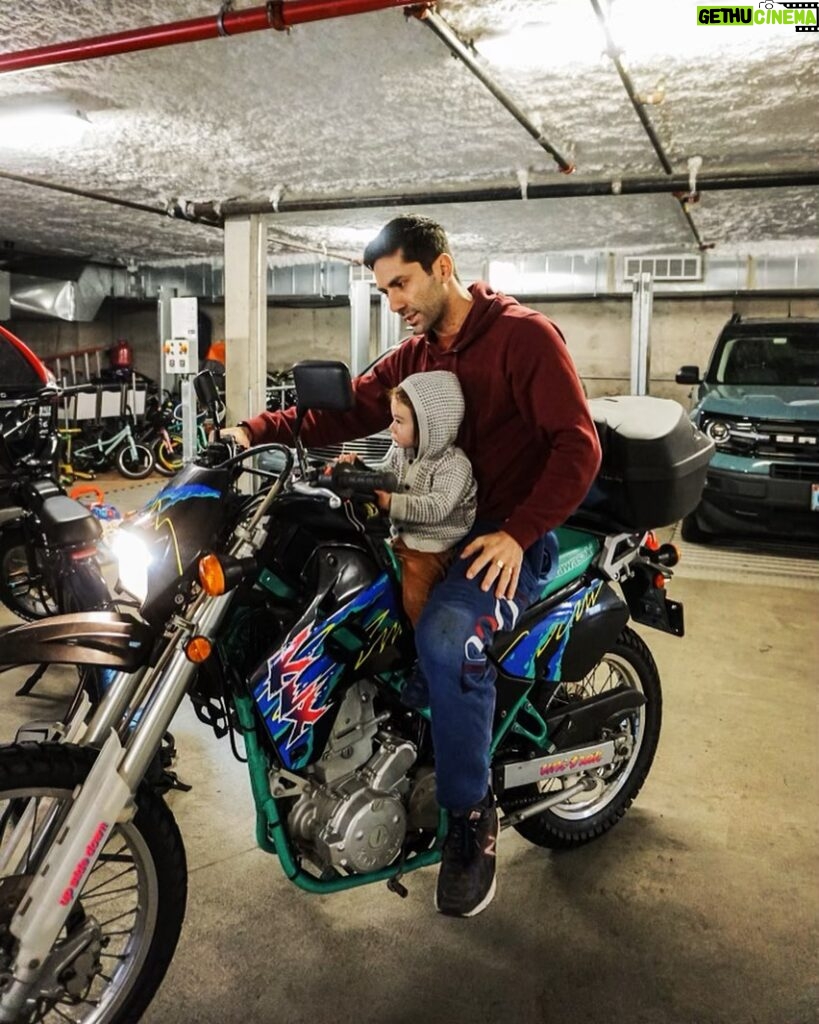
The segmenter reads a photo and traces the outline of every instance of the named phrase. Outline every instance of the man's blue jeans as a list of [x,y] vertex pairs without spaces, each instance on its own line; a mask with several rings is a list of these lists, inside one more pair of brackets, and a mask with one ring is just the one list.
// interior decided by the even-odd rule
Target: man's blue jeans
[[486,655],[496,632],[513,628],[522,612],[531,601],[538,582],[544,575],[544,550],[557,553],[552,536],[541,538],[525,551],[517,592],[513,601],[495,598],[494,586],[487,592],[480,590],[484,572],[470,580],[464,576],[473,559],[460,559],[460,550],[477,536],[494,531],[499,527],[478,523],[463,541],[445,579],[435,586],[417,624],[416,641],[420,669],[428,687],[436,770],[437,799],[441,806],[452,812],[462,812],[480,802],[485,796],[488,788],[489,754],[495,699],[495,668]]

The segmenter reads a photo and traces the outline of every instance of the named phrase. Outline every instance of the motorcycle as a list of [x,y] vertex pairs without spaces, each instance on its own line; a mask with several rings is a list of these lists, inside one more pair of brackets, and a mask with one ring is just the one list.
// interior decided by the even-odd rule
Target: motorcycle
[[88,508],[68,496],[57,481],[56,392],[7,401],[14,424],[0,432],[0,473],[3,477],[2,502],[11,512],[0,524],[0,601],[17,616],[26,620],[33,620],[60,613],[107,608],[110,604],[110,594],[99,567],[97,544],[102,534],[101,524]]
[[[242,740],[255,804],[257,843],[278,858],[287,877],[306,892],[327,893],[381,881],[403,898],[411,872],[439,862],[447,817],[436,803],[429,709],[410,708],[400,699],[415,660],[412,629],[401,608],[398,568],[372,491],[391,489],[389,476],[338,463],[329,474],[311,464],[296,431],[295,451],[276,443],[237,453],[218,439],[119,531],[120,585],[141,601],[139,616],[124,611],[62,616],[0,634],[0,663],[71,661],[113,669],[113,679],[98,708],[80,707],[61,727],[62,741],[0,748],[0,1022],[64,1019],[110,1024],[139,1020],[159,986],[176,948],[185,911],[187,876],[182,838],[166,802],[142,780],[166,729],[186,693],[215,736]],[[683,608],[665,593],[678,554],[671,545],[659,543],[632,506],[630,523],[615,520],[630,504],[616,499],[629,485],[602,475],[592,505],[556,532],[559,549],[534,601],[511,630],[497,634],[489,653],[498,670],[490,778],[503,823],[542,847],[578,847],[612,829],[635,799],[650,770],[661,728],[661,684],[654,658],[628,620],[683,636]],[[295,369],[300,424],[305,410],[347,411],[353,400],[344,364],[300,363]],[[650,487],[666,502],[649,510],[676,518],[699,499],[711,444],[683,416],[685,480]],[[204,404],[214,401],[215,389],[200,374],[196,389]],[[266,470],[253,461],[264,451],[278,461]],[[250,478],[262,484],[252,495],[240,486]]]

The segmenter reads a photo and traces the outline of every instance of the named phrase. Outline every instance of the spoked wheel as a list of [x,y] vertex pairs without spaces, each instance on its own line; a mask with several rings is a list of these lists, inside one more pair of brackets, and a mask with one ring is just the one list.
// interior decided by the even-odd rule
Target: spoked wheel
[[[552,848],[572,848],[588,842],[605,833],[623,816],[641,788],[652,764],[660,732],[662,702],[659,676],[652,654],[634,630],[626,628],[611,649],[605,653],[593,670],[580,682],[561,684],[550,707],[552,711],[626,684],[644,694],[646,702],[638,711],[624,715],[612,731],[619,735],[626,754],[616,765],[585,773],[595,785],[588,789],[514,826],[523,837],[537,845]],[[581,775],[569,775],[514,789],[501,798],[501,806],[507,814],[576,784]]]
[[58,609],[54,586],[49,573],[45,552],[40,548],[31,548],[31,562],[23,529],[13,527],[0,532],[0,601],[17,616],[27,621],[32,621],[56,614]]
[[[78,899],[19,1015],[13,1019],[20,1024],[75,1022],[79,1024],[128,1024],[139,1020],[160,985],[175,950],[185,910],[187,878],[184,851],[175,821],[164,803],[144,787],[137,794],[138,813],[130,823],[117,825],[105,841],[98,861],[85,880]],[[0,750],[0,978],[6,975],[15,957],[15,939],[8,928],[42,859],[42,851],[59,832],[72,800],[72,790],[86,779],[96,752],[63,744],[11,746]]]
[[150,448],[140,443],[135,443],[132,450],[131,445],[125,444],[116,453],[116,465],[119,472],[128,479],[143,479],[150,475],[154,467],[154,456]]
[[169,435],[168,438],[161,437],[153,444],[152,449],[155,460],[155,468],[161,475],[172,476],[182,468],[183,462],[183,445],[182,438],[177,435]]

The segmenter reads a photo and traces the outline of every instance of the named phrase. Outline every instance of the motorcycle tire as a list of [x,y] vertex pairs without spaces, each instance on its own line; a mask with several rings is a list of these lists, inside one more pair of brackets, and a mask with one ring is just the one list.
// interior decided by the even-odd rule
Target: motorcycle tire
[[156,471],[165,476],[172,476],[182,468],[183,462],[183,445],[182,438],[177,435],[170,435],[170,446],[164,438],[158,439],[152,447]]
[[[562,684],[554,699],[569,704],[625,683],[641,691],[647,700],[639,712],[625,716],[621,725],[631,736],[633,745],[630,757],[619,766],[590,773],[597,783],[596,788],[573,797],[513,826],[521,836],[538,846],[556,849],[571,849],[585,844],[604,834],[622,818],[642,787],[652,764],[659,737],[662,713],[662,700],[659,673],[649,649],[635,632],[627,627],[588,675],[581,682]],[[511,790],[500,798],[500,804],[505,813],[513,813],[542,799],[558,787],[568,788],[575,780],[570,777],[551,779]]]
[[45,553],[39,549],[32,551],[37,570],[33,573],[29,562],[27,538],[22,528],[13,526],[0,531],[0,602],[18,617],[26,621],[35,621],[58,613],[57,594],[45,561]]
[[154,457],[150,448],[140,443],[134,443],[133,454],[130,445],[124,445],[117,451],[115,460],[116,466],[121,475],[129,479],[139,480],[148,477],[154,468]]
[[[90,945],[83,944],[56,977],[60,993],[48,992],[55,976],[42,978],[45,989],[40,1003],[29,1002],[19,1019],[59,1019],[98,1024],[133,1024],[140,1020],[163,979],[175,951],[185,913],[187,882],[185,853],[176,822],[163,800],[143,784],[136,795],[137,813],[130,822],[116,825],[105,841],[97,863],[84,881],[80,894],[53,948],[67,945],[78,932],[87,928],[93,937]],[[49,841],[58,832],[73,798],[74,788],[85,781],[97,752],[67,744],[24,744],[0,748],[0,863],[26,807],[35,800],[31,832],[50,816]],[[0,882],[0,887],[9,895],[0,908],[0,963],[5,971],[14,958],[16,941],[8,926],[27,889],[24,879],[32,877],[39,867],[37,856],[28,861],[37,845],[28,841],[28,834],[16,839],[15,849],[23,853],[12,858]],[[45,809],[45,797],[56,801],[57,812],[52,817]]]

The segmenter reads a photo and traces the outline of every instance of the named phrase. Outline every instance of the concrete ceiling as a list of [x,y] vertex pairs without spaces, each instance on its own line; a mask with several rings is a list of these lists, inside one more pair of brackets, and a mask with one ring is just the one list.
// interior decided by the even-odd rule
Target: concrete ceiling
[[[0,110],[28,98],[68,97],[91,122],[79,142],[58,144],[48,137],[24,145],[0,125],[0,172],[166,209],[171,200],[281,199],[285,201],[432,192],[664,175],[605,47],[604,35],[589,0],[442,0],[437,12],[480,53],[482,65],[578,169],[569,180],[554,161],[426,26],[396,9],[300,25],[288,33],[268,31],[0,75]],[[663,99],[645,108],[675,173],[688,175],[690,158],[701,158],[700,173],[817,170],[819,147],[819,33],[797,33],[792,25],[698,27],[695,0],[615,0],[610,12],[612,31],[639,93]],[[659,194],[512,201],[423,207],[450,229],[456,251],[485,259],[553,251],[620,250],[653,252],[690,250],[696,244],[679,204],[672,196]],[[21,251],[73,254],[108,261],[178,261],[222,254],[221,230],[0,178],[0,244]],[[702,193],[690,213],[703,240],[726,252],[816,251],[819,237],[819,186]],[[217,13],[218,0],[30,0],[0,7],[0,51],[6,52]],[[301,246],[359,255],[364,242],[397,210],[391,208],[276,214],[271,219],[271,250],[284,260]]]

